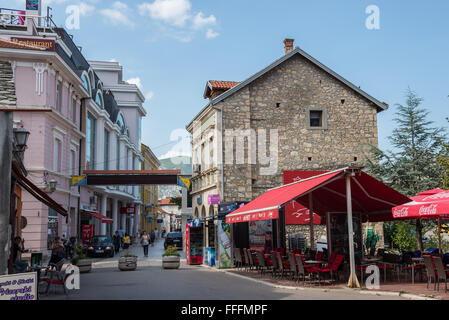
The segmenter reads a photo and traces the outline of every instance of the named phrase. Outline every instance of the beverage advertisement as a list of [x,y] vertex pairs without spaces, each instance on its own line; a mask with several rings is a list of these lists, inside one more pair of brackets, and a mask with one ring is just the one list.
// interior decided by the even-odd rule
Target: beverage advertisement
[[[249,224],[249,243],[250,249],[264,249],[266,245],[266,239],[268,234],[269,236],[272,232],[272,220],[263,220],[259,221],[251,221]],[[271,242],[271,237],[270,240]]]
[[232,266],[231,249],[231,242],[230,225],[225,222],[225,220],[219,220],[218,223],[219,249],[218,254],[219,252],[218,268],[229,268]]

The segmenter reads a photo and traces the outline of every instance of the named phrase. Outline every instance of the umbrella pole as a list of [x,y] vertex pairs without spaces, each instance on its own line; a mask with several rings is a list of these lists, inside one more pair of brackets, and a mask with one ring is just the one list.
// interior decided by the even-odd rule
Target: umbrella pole
[[438,234],[439,250],[439,254],[441,257],[441,220],[439,215],[438,218]]
[[313,202],[312,193],[309,193],[308,197],[309,203],[309,213],[310,221],[309,225],[310,231],[310,248],[313,249],[314,249],[314,230],[313,211]]
[[346,183],[346,191],[347,209],[348,231],[348,240],[350,260],[350,276],[348,282],[348,287],[355,288],[353,287],[360,288],[360,285],[358,281],[357,276],[355,272],[355,266],[354,243],[353,239],[354,235],[353,228],[352,207],[351,184],[351,174],[347,174],[345,177]]

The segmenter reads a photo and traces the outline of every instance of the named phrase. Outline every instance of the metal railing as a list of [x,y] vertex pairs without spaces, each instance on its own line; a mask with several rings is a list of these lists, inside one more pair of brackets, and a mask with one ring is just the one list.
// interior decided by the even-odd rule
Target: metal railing
[[13,26],[27,26],[28,21],[29,22],[33,23],[35,28],[42,28],[44,32],[49,30],[53,31],[57,27],[53,20],[50,14],[51,8],[48,8],[46,16],[31,15],[27,15],[25,10],[21,10],[4,8],[0,8],[0,27]]

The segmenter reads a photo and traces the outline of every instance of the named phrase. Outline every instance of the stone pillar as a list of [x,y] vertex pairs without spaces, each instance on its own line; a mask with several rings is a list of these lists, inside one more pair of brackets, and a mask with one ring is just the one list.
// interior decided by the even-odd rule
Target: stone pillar
[[113,221],[112,228],[112,233],[114,234],[118,229],[118,208],[118,200],[115,198],[113,198],[112,201],[112,217]]
[[109,136],[109,169],[112,170],[116,170],[117,166],[117,162],[119,160],[115,158],[117,158],[117,148],[120,146],[117,146],[117,136],[113,133],[116,133],[112,130],[111,129]]
[[[101,199],[101,215],[106,216],[107,216],[107,199],[106,195],[103,195]],[[102,221],[100,225],[101,235],[106,235],[106,223],[102,223]]]
[[[128,163],[128,170],[132,170],[133,168],[133,153],[131,148],[129,148],[127,149]],[[133,188],[132,186],[128,186],[127,188],[127,192],[130,194],[133,194]]]
[[125,231],[126,231],[126,219],[127,215],[125,214],[121,214],[121,229]]
[[135,223],[135,233],[138,233],[140,229],[140,224],[141,216],[140,211],[141,213],[141,206],[139,205],[137,205]]

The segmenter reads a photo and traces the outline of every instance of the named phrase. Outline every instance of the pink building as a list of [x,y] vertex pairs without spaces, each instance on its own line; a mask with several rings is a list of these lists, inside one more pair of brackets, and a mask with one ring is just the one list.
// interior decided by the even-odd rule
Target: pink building
[[[46,20],[35,18],[36,13],[28,11],[23,24],[19,18],[18,12],[11,11],[10,19],[0,30],[0,59],[10,62],[13,68],[18,108],[24,109],[43,108],[48,112],[14,112],[14,122],[16,126],[22,126],[31,132],[24,162],[30,180],[46,192],[51,193],[51,197],[69,212],[68,220],[24,192],[22,215],[27,218],[28,224],[22,231],[28,249],[43,251],[47,250],[48,243],[57,235],[65,237],[79,236],[84,225],[92,225],[95,234],[110,234],[119,229],[134,235],[138,229],[139,211],[133,215],[119,214],[122,207],[139,207],[140,197],[139,187],[110,186],[106,187],[94,186],[71,187],[71,176],[83,174],[84,169],[114,170],[119,169],[139,169],[142,158],[140,150],[140,119],[147,114],[142,106],[144,98],[137,86],[124,83],[121,78],[122,67],[117,63],[112,64],[95,62],[95,68],[86,60],[68,33],[64,29],[49,25],[39,25]],[[51,179],[57,181],[56,190],[48,190]],[[107,223],[100,215],[111,218],[114,223]],[[112,70],[106,71],[100,69],[103,64]]]

